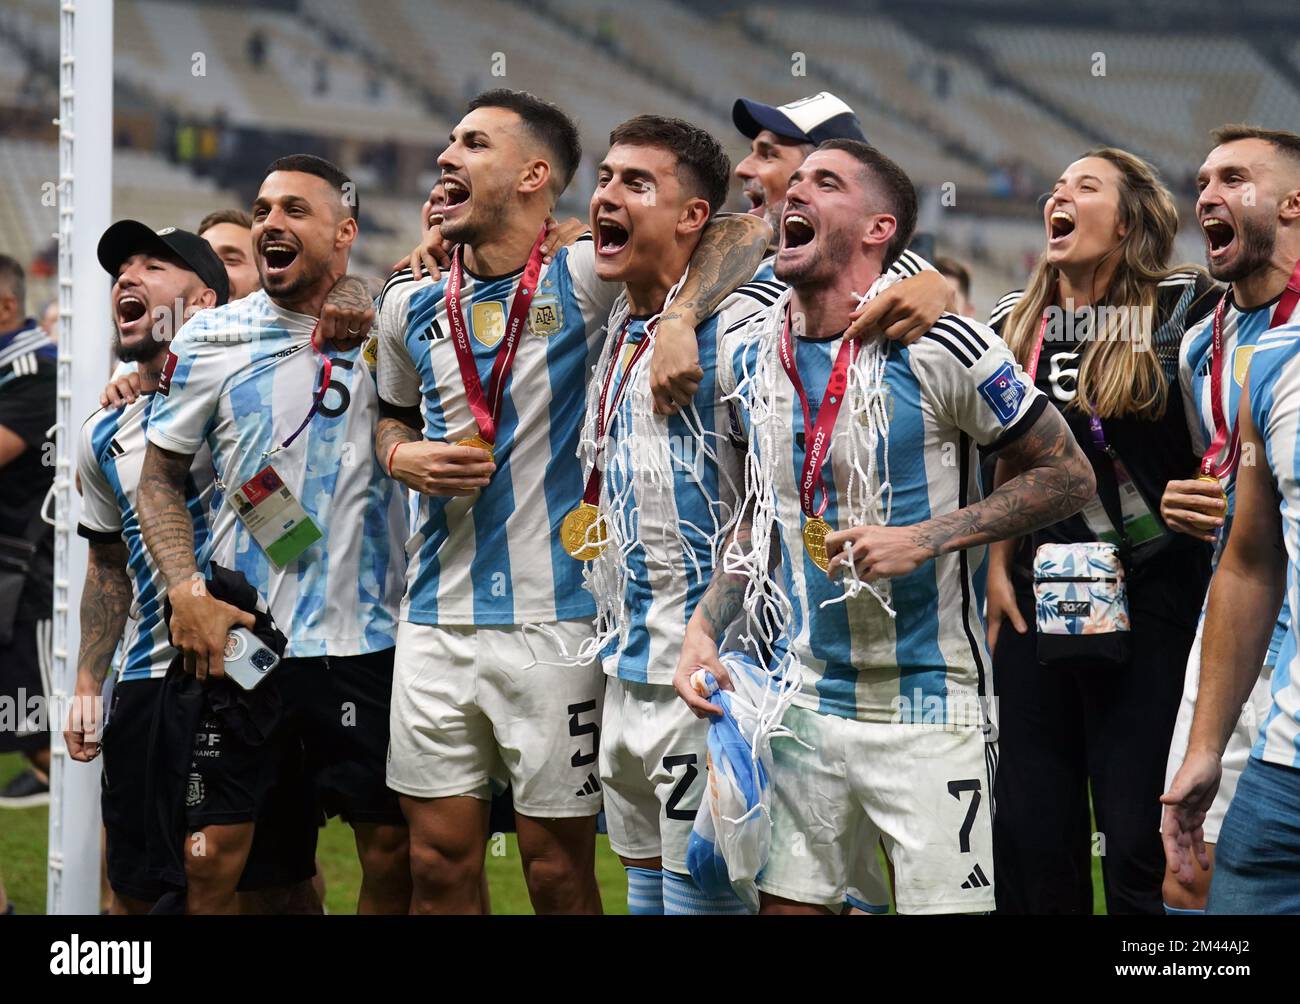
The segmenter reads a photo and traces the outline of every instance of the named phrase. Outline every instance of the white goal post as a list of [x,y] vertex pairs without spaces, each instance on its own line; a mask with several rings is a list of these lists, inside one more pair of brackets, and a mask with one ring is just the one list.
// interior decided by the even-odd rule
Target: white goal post
[[[87,561],[87,543],[74,532],[80,516],[80,499],[74,484],[78,435],[83,421],[95,407],[106,377],[109,280],[97,262],[96,242],[110,222],[112,201],[113,93],[113,0],[50,0],[60,11],[58,233],[59,336],[55,492],[55,544],[52,693],[47,706],[53,715],[65,715],[74,690],[79,639],[79,608]],[[50,720],[51,740],[47,913],[54,914],[96,914],[100,909],[100,761],[87,765],[68,759],[60,720]]]

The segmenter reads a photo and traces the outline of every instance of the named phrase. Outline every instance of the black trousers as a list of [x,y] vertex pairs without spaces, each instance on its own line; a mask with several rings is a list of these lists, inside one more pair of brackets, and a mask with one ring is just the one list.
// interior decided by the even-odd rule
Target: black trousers
[[[1208,561],[1197,551],[1160,559],[1159,566],[1130,584],[1131,656],[1126,666],[1041,666],[1037,660],[1032,596],[1017,584],[1021,612],[1030,630],[1023,636],[1004,623],[994,658],[994,682],[999,704],[999,762],[995,781],[994,852],[998,912],[1020,914],[1092,914],[1091,862],[1096,854],[1102,863],[1107,911],[1113,914],[1162,914],[1161,888],[1165,867],[1159,828],[1167,756],[1183,687],[1186,662],[1208,579]],[[1089,790],[1096,819],[1096,834],[1090,824]]]

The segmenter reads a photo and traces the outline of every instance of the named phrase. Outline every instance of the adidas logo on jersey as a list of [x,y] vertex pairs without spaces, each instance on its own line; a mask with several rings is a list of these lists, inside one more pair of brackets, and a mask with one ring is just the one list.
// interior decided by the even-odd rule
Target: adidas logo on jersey
[[989,887],[991,883],[987,878],[980,865],[977,863],[965,882],[963,882],[960,888],[964,890],[971,890]]
[[593,773],[589,773],[588,776],[581,789],[574,793],[578,796],[587,796],[599,793],[601,788],[598,778]]

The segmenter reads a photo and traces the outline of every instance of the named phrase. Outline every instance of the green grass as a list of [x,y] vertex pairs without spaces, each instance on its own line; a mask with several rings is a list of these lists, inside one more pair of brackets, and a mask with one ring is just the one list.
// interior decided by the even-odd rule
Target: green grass
[[[48,820],[47,809],[43,807],[22,810],[0,809],[0,873],[10,898],[20,914],[44,913],[46,901],[46,859]],[[360,874],[350,829],[338,820],[332,820],[319,836],[318,859],[326,881],[326,903],[330,914],[341,915],[354,913]],[[499,914],[532,914],[523,880],[517,844],[513,833],[489,842],[486,864],[493,912]],[[598,836],[596,866],[605,912],[609,914],[626,914],[625,880],[621,863],[608,846],[608,837]],[[0,786],[24,768],[25,761],[17,754],[0,756]],[[1104,914],[1100,858],[1093,857],[1094,912]]]

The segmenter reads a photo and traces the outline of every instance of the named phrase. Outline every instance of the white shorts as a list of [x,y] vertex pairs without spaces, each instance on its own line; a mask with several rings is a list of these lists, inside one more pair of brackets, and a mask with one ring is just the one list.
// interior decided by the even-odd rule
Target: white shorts
[[[1222,776],[1217,794],[1203,824],[1204,838],[1207,843],[1217,844],[1223,819],[1235,793],[1238,782],[1272,704],[1271,691],[1272,666],[1264,666],[1253,686],[1250,695],[1230,736],[1222,757]],[[1184,689],[1172,737],[1164,787],[1167,792],[1175,775],[1182,765],[1188,744],[1199,685],[1203,619],[1189,653]]]
[[[604,686],[598,660],[579,666],[555,664],[561,657],[554,641],[539,629],[518,627],[428,626],[402,621],[398,627],[391,710],[387,784],[400,794],[429,798],[468,795],[488,800],[493,786],[511,782],[516,811],[539,818],[595,816],[602,807],[597,761]],[[589,621],[563,621],[546,626],[560,635],[566,650],[573,653],[593,632]]]
[[695,717],[671,686],[638,683],[607,676],[600,753],[600,775],[605,787],[606,821],[612,849],[622,857],[636,859],[661,858],[663,868],[686,875],[687,844],[706,784],[707,721]]
[[840,908],[855,869],[875,843],[869,824],[881,834],[895,871],[895,894],[899,914],[981,913],[994,908],[991,806],[993,747],[979,728],[858,722],[793,706],[783,721],[811,750],[788,738],[773,740],[772,814],[773,828],[769,860],[757,883],[761,891],[792,901]]

